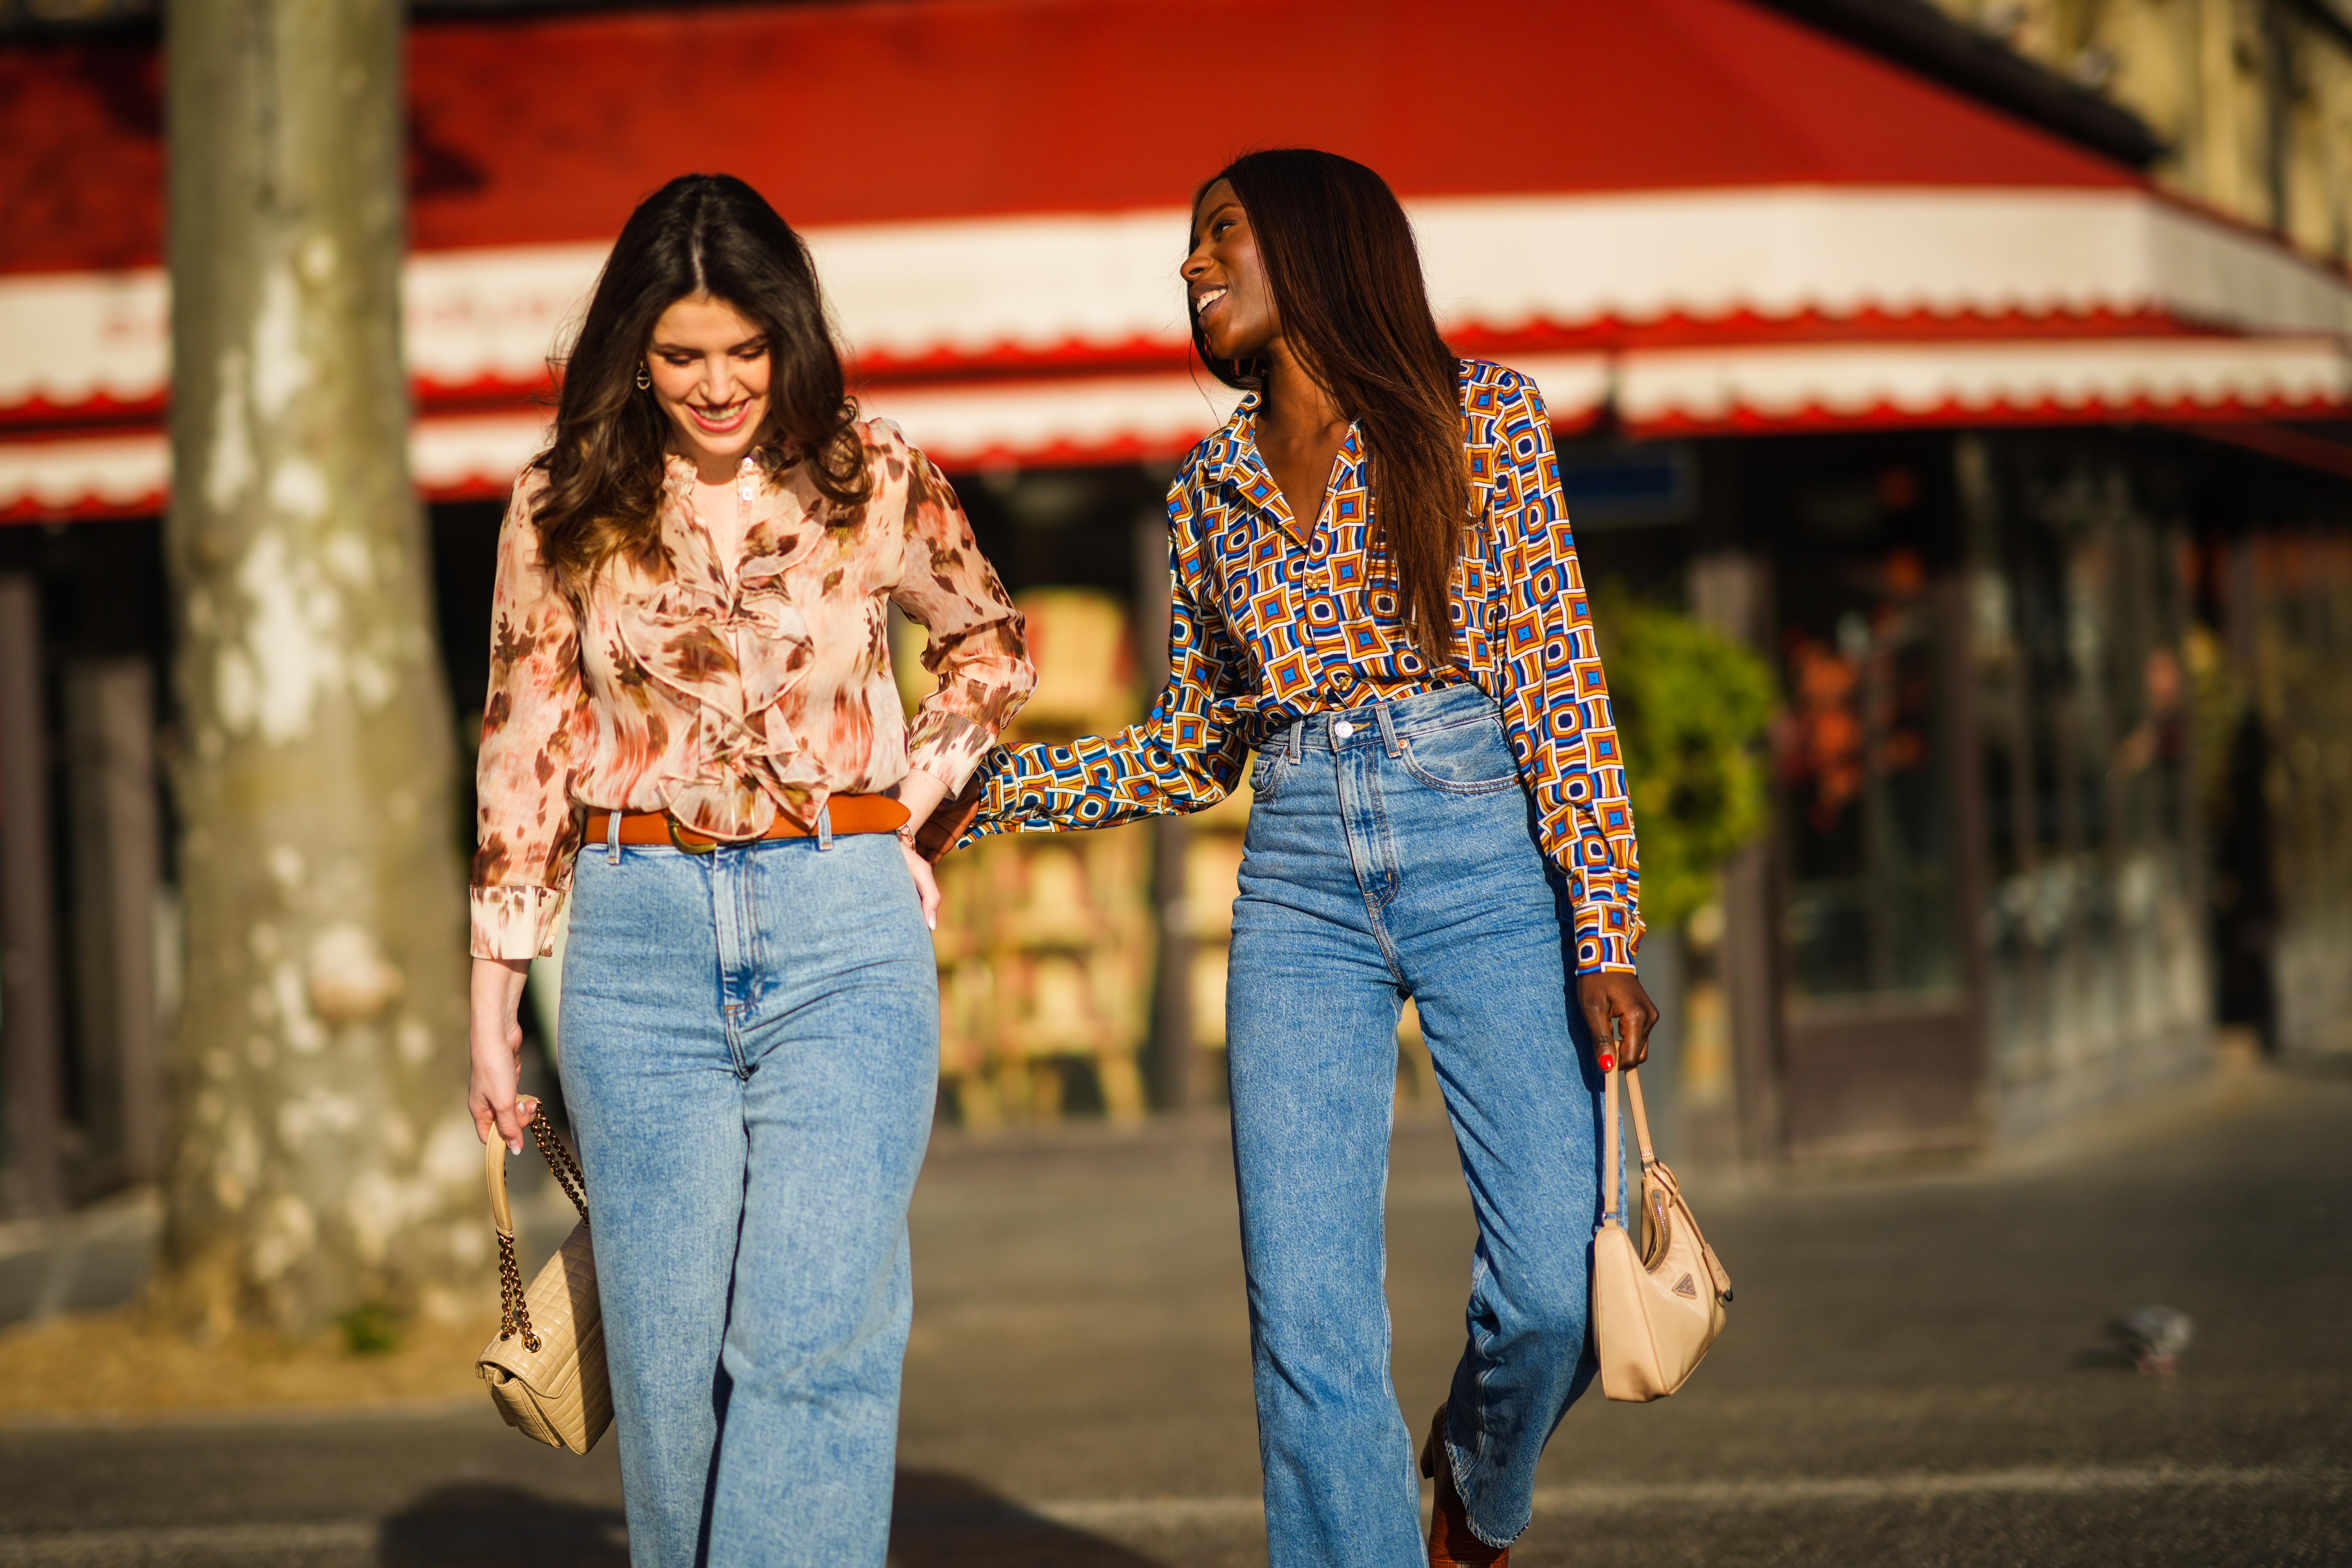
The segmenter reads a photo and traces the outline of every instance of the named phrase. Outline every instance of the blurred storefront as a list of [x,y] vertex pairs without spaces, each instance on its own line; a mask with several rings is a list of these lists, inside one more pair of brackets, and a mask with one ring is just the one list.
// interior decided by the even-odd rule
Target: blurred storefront
[[[410,40],[408,353],[417,400],[412,465],[432,512],[445,639],[460,711],[477,706],[496,500],[539,442],[547,361],[629,205],[672,174],[722,163],[807,230],[869,405],[952,469],[986,548],[1036,610],[1049,683],[1023,723],[1039,737],[1116,721],[1150,689],[1164,576],[1158,497],[1174,461],[1232,403],[1189,359],[1176,267],[1193,186],[1242,148],[1307,142],[1363,158],[1407,196],[1448,337],[1533,375],[1552,411],[1590,576],[1677,604],[1766,655],[1782,679],[1772,829],[1726,870],[1721,898],[1644,954],[1672,992],[1683,1133],[1724,1158],[1836,1160],[1963,1147],[2067,1115],[2194,1066],[2219,1012],[2291,1045],[2346,1017],[2352,723],[2352,286],[2340,267],[2157,187],[2137,165],[2161,150],[2144,125],[2018,60],[1984,74],[1834,24],[1841,6],[1663,0],[1542,7],[1107,0],[926,0],[541,12],[422,7]],[[142,949],[91,935],[135,879],[49,849],[102,837],[79,758],[129,756],[87,738],[86,667],[120,668],[170,735],[155,521],[166,489],[167,327],[155,42],[136,28],[0,40],[0,605],[47,661],[0,712],[20,778],[49,784],[51,831],[9,831],[12,933],[51,911],[54,1006],[19,978],[7,997],[11,1049],[67,1059],[66,1100],[95,1128],[121,966],[153,968],[155,921]],[[969,1121],[1214,1098],[1223,927],[1244,805],[1217,820],[975,853],[941,942],[951,1101]],[[1192,40],[1223,27],[1251,40],[1269,91],[1236,109],[1203,89]],[[144,873],[170,909],[162,849]]]

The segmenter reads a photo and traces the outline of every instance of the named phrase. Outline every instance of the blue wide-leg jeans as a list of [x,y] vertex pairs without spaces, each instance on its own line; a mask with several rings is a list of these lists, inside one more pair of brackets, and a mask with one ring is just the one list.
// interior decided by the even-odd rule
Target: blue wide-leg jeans
[[1464,1350],[1447,1402],[1447,1456],[1475,1531],[1491,1544],[1508,1544],[1528,1523],[1537,1459],[1559,1420],[1598,1370],[1588,1337],[1590,1250],[1600,1211],[1600,1079],[1571,997],[1573,929],[1561,881],[1538,848],[1530,809],[1495,703],[1475,687],[1461,687],[1303,721],[1268,741],[1254,763],[1255,797],[1234,914],[1228,990],[1228,1058],[1271,1568],[1412,1568],[1423,1563],[1417,1458],[1426,1416],[1404,1420],[1391,1383],[1383,1215],[1402,999],[1413,997],[1450,1116],[1477,1223]]
[[886,1556],[902,1361],[912,1309],[906,1215],[931,1125],[938,1061],[938,999],[933,952],[898,843],[889,834],[763,842],[698,857],[669,848],[583,847],[576,864],[561,1007],[562,1080],[585,1169],[633,1563],[639,1568],[880,1568]]

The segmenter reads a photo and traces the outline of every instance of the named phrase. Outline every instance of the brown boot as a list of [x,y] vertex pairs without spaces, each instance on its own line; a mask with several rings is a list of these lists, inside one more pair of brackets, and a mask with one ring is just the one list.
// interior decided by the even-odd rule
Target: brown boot
[[1465,1505],[1457,1490],[1444,1439],[1446,1405],[1441,1404],[1433,1419],[1429,1437],[1421,1457],[1421,1474],[1435,1480],[1436,1490],[1428,1546],[1430,1568],[1507,1568],[1508,1549],[1491,1546],[1479,1539],[1469,1527]]

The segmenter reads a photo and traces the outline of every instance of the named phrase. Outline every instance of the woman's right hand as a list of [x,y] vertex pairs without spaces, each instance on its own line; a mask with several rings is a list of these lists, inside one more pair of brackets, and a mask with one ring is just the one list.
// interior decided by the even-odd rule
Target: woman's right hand
[[518,1011],[529,971],[529,961],[476,958],[472,962],[469,1016],[470,1085],[467,1101],[480,1138],[487,1143],[494,1131],[512,1153],[521,1152],[523,1131],[532,1118],[530,1106],[518,1103],[521,1039]]

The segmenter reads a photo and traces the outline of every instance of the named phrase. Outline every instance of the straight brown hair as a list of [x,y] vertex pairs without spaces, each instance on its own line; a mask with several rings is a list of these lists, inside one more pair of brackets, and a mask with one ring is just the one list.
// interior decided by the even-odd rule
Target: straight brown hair
[[553,443],[534,463],[550,476],[533,512],[544,561],[574,594],[615,554],[652,566],[659,552],[658,509],[672,422],[635,380],[659,318],[677,300],[702,293],[725,301],[764,334],[771,363],[770,405],[755,451],[772,482],[803,460],[831,510],[827,521],[854,521],[868,494],[869,478],[839,354],[828,328],[815,273],[803,240],[751,185],[730,175],[690,174],[675,179],[641,203],[625,225],[594,288],[580,332],[563,365]]
[[[1395,195],[1376,171],[1345,157],[1308,149],[1276,149],[1245,153],[1202,186],[1193,205],[1220,179],[1230,184],[1245,211],[1270,282],[1284,337],[1345,418],[1357,423],[1370,461],[1374,537],[1396,570],[1406,622],[1422,656],[1439,669],[1455,662],[1449,585],[1470,503],[1456,357],[1436,329],[1410,223]],[[1264,386],[1263,364],[1213,359],[1195,319],[1194,347],[1213,375],[1236,389]]]

